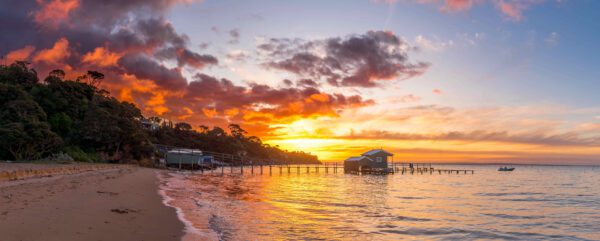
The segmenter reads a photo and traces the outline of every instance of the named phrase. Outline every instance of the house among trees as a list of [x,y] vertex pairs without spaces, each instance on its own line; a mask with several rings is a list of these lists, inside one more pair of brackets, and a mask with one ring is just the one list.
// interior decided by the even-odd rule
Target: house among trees
[[387,172],[388,168],[388,157],[393,156],[393,154],[382,149],[374,149],[357,156],[348,158],[344,162],[344,170],[346,173],[353,172]]

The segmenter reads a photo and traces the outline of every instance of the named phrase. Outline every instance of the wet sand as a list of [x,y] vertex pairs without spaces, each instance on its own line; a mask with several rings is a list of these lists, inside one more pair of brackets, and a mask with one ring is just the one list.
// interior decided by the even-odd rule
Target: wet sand
[[[131,166],[115,166],[91,171],[74,172],[67,174],[51,175],[51,177],[34,177],[14,181],[0,180],[0,240],[6,241],[19,240],[27,241],[34,240],[180,240],[183,234],[184,225],[177,217],[175,209],[165,206],[161,197],[158,193],[158,185],[157,170]],[[12,164],[3,164],[0,169],[15,168]]]

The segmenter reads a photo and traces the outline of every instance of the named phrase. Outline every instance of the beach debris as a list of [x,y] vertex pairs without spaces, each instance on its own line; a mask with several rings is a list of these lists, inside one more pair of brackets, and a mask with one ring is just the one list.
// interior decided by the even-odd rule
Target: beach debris
[[111,209],[111,212],[114,212],[120,214],[134,213],[138,211],[126,208],[122,209],[117,208],[115,209]]
[[98,194],[107,194],[111,196],[117,195],[119,194],[115,192],[105,191],[97,191]]
[[192,200],[195,202],[195,203],[197,207],[202,208],[203,206],[201,202],[195,199]]

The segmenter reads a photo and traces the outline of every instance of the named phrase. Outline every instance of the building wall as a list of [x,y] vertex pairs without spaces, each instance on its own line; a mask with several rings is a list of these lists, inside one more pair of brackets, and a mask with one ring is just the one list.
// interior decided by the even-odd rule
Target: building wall
[[[373,155],[366,155],[374,161],[368,164],[370,166],[373,168],[388,168],[388,157],[385,153],[381,152]],[[381,162],[377,162],[377,158],[381,158]]]
[[351,172],[358,171],[361,163],[357,161],[344,161],[344,172]]
[[202,157],[201,156],[196,154],[178,153],[167,153],[165,157],[166,163],[169,164],[180,164],[178,163],[189,165],[193,165],[191,164],[197,165],[199,161],[200,161]]
[[383,162],[370,161],[367,159],[363,159],[365,160],[357,161],[345,161],[344,164],[344,171],[347,172],[355,171],[359,171],[360,167],[365,168],[386,168],[388,167],[387,163],[384,158]]

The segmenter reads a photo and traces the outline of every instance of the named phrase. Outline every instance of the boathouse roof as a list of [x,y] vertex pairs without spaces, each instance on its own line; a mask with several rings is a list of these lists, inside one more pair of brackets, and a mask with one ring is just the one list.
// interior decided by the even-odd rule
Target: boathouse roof
[[381,152],[382,152],[388,156],[393,156],[393,154],[382,149],[374,149],[372,150],[371,150],[362,154],[364,156],[369,156],[373,155],[378,154]]
[[350,157],[344,161],[360,161],[366,159],[370,161],[372,161],[372,159],[366,156],[357,156],[353,157]]
[[202,155],[202,151],[197,149],[171,149],[173,150],[169,150],[168,153],[175,154],[185,154],[200,155],[200,156]]

